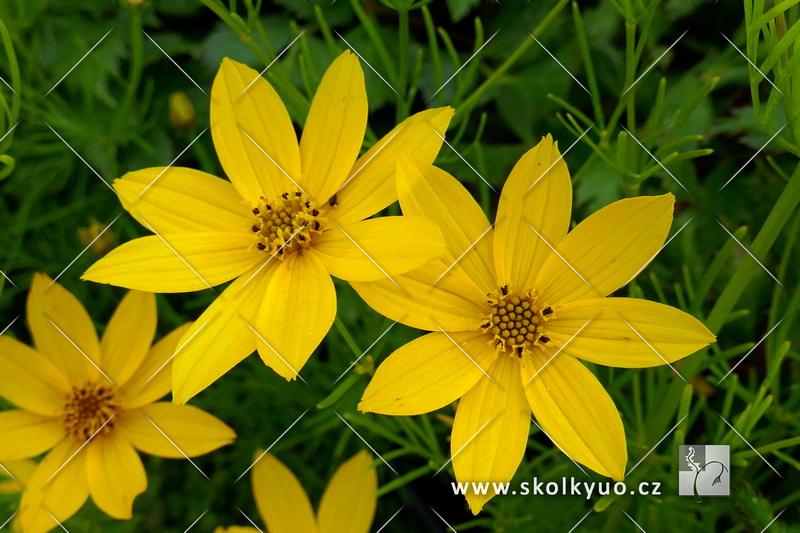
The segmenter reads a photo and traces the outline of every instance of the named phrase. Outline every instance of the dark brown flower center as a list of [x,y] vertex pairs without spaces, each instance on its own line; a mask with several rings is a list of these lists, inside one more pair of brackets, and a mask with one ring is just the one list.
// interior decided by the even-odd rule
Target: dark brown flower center
[[115,421],[111,418],[121,411],[121,402],[113,387],[109,385],[99,385],[90,382],[81,387],[74,386],[71,392],[66,394],[66,399],[63,418],[66,431],[80,439],[88,440],[102,427],[102,433],[108,433],[113,430]]
[[280,202],[269,202],[263,197],[252,209],[253,216],[248,223],[256,238],[255,247],[271,255],[275,255],[281,259],[298,250],[309,247],[314,236],[323,233],[326,218],[320,215],[320,211],[303,192],[283,193]]
[[530,352],[532,346],[545,345],[551,340],[544,333],[543,324],[553,316],[552,307],[540,305],[537,301],[535,290],[517,295],[512,293],[508,286],[504,286],[487,296],[491,311],[489,315],[485,317],[481,325],[482,332],[491,334],[497,350],[520,357]]

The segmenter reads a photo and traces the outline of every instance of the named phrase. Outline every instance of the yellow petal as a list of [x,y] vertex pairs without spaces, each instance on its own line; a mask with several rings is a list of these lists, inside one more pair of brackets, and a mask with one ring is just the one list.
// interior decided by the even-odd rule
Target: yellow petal
[[207,232],[235,232],[247,229],[246,219],[250,214],[248,207],[242,203],[242,198],[230,182],[194,169],[179,167],[155,167],[127,173],[113,184],[125,209],[146,227],[150,226],[160,234]]
[[514,291],[521,292],[534,288],[534,280],[539,269],[551,253],[550,246],[557,246],[568,232],[571,216],[572,188],[568,169],[560,154],[557,145],[549,135],[535,147],[524,154],[516,164],[504,186],[498,206],[494,250],[499,285],[509,285]]
[[318,529],[314,513],[306,493],[293,473],[271,454],[265,453],[252,469],[252,488],[258,509],[270,533],[316,533]]
[[[509,483],[524,455],[528,438],[530,422],[530,410],[520,383],[520,365],[516,359],[501,354],[489,370],[490,378],[485,376],[463,396],[456,411],[451,438],[451,452],[453,468],[458,483]],[[486,502],[496,494],[494,487],[489,486],[485,494],[478,494],[470,484],[466,498],[473,515],[478,513]]]
[[325,215],[331,221],[340,224],[345,224],[365,219],[384,209],[398,199],[395,183],[396,158],[398,154],[406,154],[426,163],[433,163],[442,145],[444,136],[453,113],[453,108],[445,107],[422,111],[411,116],[393,129],[357,160],[337,196],[339,204],[338,208],[326,210]]
[[116,430],[136,448],[144,453],[161,457],[174,458],[194,457],[205,454],[232,443],[236,436],[233,430],[215,417],[198,408],[187,405],[177,405],[167,402],[158,402],[139,408],[122,412],[118,417]]
[[72,438],[67,438],[52,450],[42,461],[34,473],[21,499],[19,514],[24,533],[44,533],[58,527],[58,523],[63,523],[82,507],[89,494],[85,450],[77,453],[83,442]]
[[232,526],[224,528],[220,526],[215,529],[213,533],[264,533],[252,527]]
[[52,282],[47,275],[35,273],[29,292],[27,304],[27,317],[32,336],[39,352],[46,357],[74,384],[80,384],[99,375],[89,359],[96,365],[100,364],[100,344],[92,321],[82,304],[60,284]]
[[22,408],[35,413],[48,416],[56,416],[62,412],[64,401],[64,391],[69,390],[69,383],[49,360],[36,351],[4,334],[0,339],[0,396]]
[[264,257],[263,253],[255,247],[253,237],[244,233],[186,233],[163,236],[153,235],[132,240],[118,247],[90,267],[83,275],[81,279],[149,292],[164,293],[175,293],[202,290],[228,281],[245,272]]
[[715,336],[696,318],[675,308],[647,300],[628,298],[599,298],[575,301],[557,308],[553,319],[545,324],[547,334],[555,346],[564,346],[562,353],[602,365],[627,368],[638,368],[665,365],[691,354],[715,341]]
[[287,380],[294,380],[306,362],[328,332],[336,316],[336,294],[333,283],[324,265],[311,254],[300,252],[291,255],[277,268],[266,290],[254,328],[259,333],[256,339],[259,353],[265,364]]
[[542,428],[558,448],[575,461],[617,481],[623,480],[627,454],[624,430],[619,414],[611,398],[597,379],[581,362],[563,353],[556,355],[535,350],[530,359],[523,359],[522,376],[525,392],[533,412]]
[[65,430],[60,418],[43,416],[22,410],[0,411],[0,457],[0,461],[12,461],[34,457],[50,449],[65,437]]
[[440,229],[432,222],[420,217],[399,216],[374,218],[327,230],[313,244],[312,251],[323,263],[331,275],[347,281],[362,282],[379,280],[402,274],[421,266],[432,258],[441,256],[445,251],[445,246]]
[[485,293],[468,277],[459,270],[449,269],[441,260],[435,259],[430,261],[418,269],[394,278],[395,283],[388,279],[365,283],[350,283],[359,295],[368,305],[381,314],[408,326],[429,331],[465,331],[474,330],[482,322],[481,316],[488,313],[488,305]]
[[123,386],[137,368],[148,353],[156,329],[157,317],[155,294],[136,291],[129,291],[119,304],[108,324],[101,341],[102,358],[103,364],[102,368],[106,375],[118,386]]
[[[22,492],[24,490],[24,486],[20,483],[16,481],[10,480],[5,481],[0,481],[0,494],[14,494]],[[15,531],[12,524],[12,531]]]
[[537,275],[535,285],[541,294],[541,299],[551,305],[587,298],[604,297],[623,286],[653,259],[665,241],[672,219],[674,195],[661,195],[626,199],[615,202],[591,215],[570,232],[556,247],[558,254],[550,254]]
[[184,403],[213,383],[242,360],[256,350],[256,336],[247,324],[255,327],[256,317],[268,285],[278,266],[278,260],[274,260],[265,266],[258,265],[234,281],[203,313],[183,336],[176,347],[178,351],[173,361],[172,378],[173,402],[180,404]]
[[98,436],[86,446],[88,480],[91,496],[97,506],[107,514],[117,519],[126,520],[132,518],[133,500],[147,489],[147,477],[140,458],[134,447],[117,433]]
[[21,492],[30,481],[39,463],[29,459],[14,461],[7,461],[2,464],[5,471],[0,472],[0,475],[5,475],[6,471],[12,475],[15,481],[4,482],[0,483],[0,486],[9,489],[16,486],[16,490],[4,490],[0,487],[0,493],[10,493]]
[[363,450],[339,467],[326,488],[319,506],[317,516],[320,533],[368,533],[373,520],[377,502],[375,494],[377,487],[377,474],[374,468],[370,468],[373,459],[370,454]]
[[435,223],[441,228],[448,249],[442,260],[453,270],[461,270],[475,282],[486,294],[497,288],[492,246],[494,232],[484,213],[466,189],[454,178],[444,171],[427,163],[399,156],[397,170],[397,186],[400,202],[404,215],[424,217]]
[[302,186],[306,192],[318,205],[327,201],[345,181],[356,160],[362,144],[367,123],[368,105],[363,72],[356,56],[346,49],[329,67],[322,79],[312,102],[300,143],[300,152],[302,172]]
[[495,359],[495,350],[488,343],[488,337],[479,332],[442,333],[430,333],[411,341],[394,352],[379,365],[357,408],[363,412],[372,412],[390,415],[416,415],[437,410],[456,400],[473,388],[484,375]]
[[283,102],[269,83],[254,70],[238,62],[225,58],[212,86],[210,113],[210,125],[216,152],[227,175],[241,196],[248,201],[256,201],[263,195],[271,199],[278,199],[289,182],[286,173],[295,180],[299,179],[301,167],[296,134]]
[[152,346],[142,362],[122,388],[125,398],[125,408],[131,409],[157,401],[170,392],[172,383],[172,361],[180,340],[192,325],[190,322],[175,329]]

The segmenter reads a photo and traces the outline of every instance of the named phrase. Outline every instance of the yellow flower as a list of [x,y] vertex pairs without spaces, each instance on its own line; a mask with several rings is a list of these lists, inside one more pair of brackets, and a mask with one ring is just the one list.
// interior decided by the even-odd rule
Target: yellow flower
[[154,294],[131,291],[123,298],[99,340],[89,315],[79,301],[58,283],[53,283],[46,275],[35,274],[28,296],[27,319],[37,351],[5,335],[0,336],[0,395],[21,408],[0,412],[0,462],[30,458],[49,451],[28,481],[21,500],[19,515],[25,533],[44,533],[72,516],[90,495],[99,508],[116,519],[131,519],[133,500],[147,488],[147,477],[136,449],[152,455],[175,458],[199,456],[232,442],[236,434],[218,419],[194,407],[156,401],[170,391],[171,356],[189,324],[178,328],[151,347],[157,320]]
[[[291,471],[272,455],[264,453],[252,469],[252,485],[257,507],[269,533],[369,533],[376,507],[377,473],[370,465],[373,459],[366,451],[361,451],[339,467],[326,488],[315,517],[313,509],[305,491]],[[213,533],[258,533],[257,529],[250,527],[233,526],[226,528],[218,527]]]
[[[395,280],[397,284],[381,282],[352,284],[362,298],[380,313],[413,327],[433,332],[400,347],[379,366],[358,407],[361,411],[395,415],[412,415],[434,411],[461,397],[452,427],[451,450],[453,468],[458,482],[510,482],[525,452],[532,412],[545,432],[571,458],[602,474],[621,481],[627,459],[625,436],[620,416],[608,393],[579,359],[602,365],[630,368],[658,366],[682,358],[716,340],[697,319],[672,307],[640,299],[606,297],[629,282],[655,256],[666,239],[672,219],[673,195],[620,200],[593,214],[569,232],[572,190],[568,170],[550,136],[520,158],[505,184],[499,203],[496,225],[492,226],[470,195],[454,178],[438,168],[406,158],[398,159],[397,184],[404,214],[426,216],[440,225],[448,245],[447,255]],[[474,514],[495,494],[477,495],[471,489],[466,497]]]
[[87,227],[81,227],[76,230],[76,234],[80,240],[85,246],[89,246],[93,252],[100,255],[104,254],[112,248],[113,232],[105,226],[97,221],[96,219],[92,218]]
[[396,154],[408,154],[427,162],[434,161],[453,111],[449,108],[425,110],[404,121],[357,160],[367,123],[367,102],[363,74],[358,59],[348,51],[339,56],[326,72],[315,95],[299,144],[287,110],[269,83],[247,66],[225,59],[212,87],[210,121],[215,148],[230,182],[187,168],[152,168],[130,173],[113,183],[126,210],[157,235],[140,238],[120,246],[90,268],[82,279],[153,292],[182,292],[199,290],[235,279],[181,339],[187,343],[175,360],[173,398],[183,404],[257,349],[265,364],[288,380],[293,380],[329,330],[336,315],[336,296],[331,276],[348,281],[371,281],[407,272],[444,253],[441,230],[423,217],[387,217],[365,220],[398,199],[394,179]]

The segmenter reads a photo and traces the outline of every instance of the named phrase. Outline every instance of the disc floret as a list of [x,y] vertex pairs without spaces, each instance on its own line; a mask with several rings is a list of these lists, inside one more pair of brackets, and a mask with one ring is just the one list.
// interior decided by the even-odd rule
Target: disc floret
[[543,346],[550,342],[549,337],[545,334],[543,324],[553,316],[553,309],[545,304],[539,304],[536,291],[530,291],[514,295],[507,285],[487,295],[488,301],[491,311],[484,319],[480,326],[483,332],[492,335],[492,340],[497,352],[501,352],[519,357],[529,354],[532,346]]
[[63,419],[66,432],[82,440],[88,440],[102,428],[102,434],[110,433],[114,427],[113,417],[121,411],[121,400],[112,385],[100,385],[90,382],[80,387],[74,385],[71,391],[66,394]]
[[321,214],[320,211],[304,193],[299,191],[283,193],[279,201],[270,201],[263,197],[251,208],[253,216],[249,217],[248,224],[255,237],[255,245],[258,249],[282,259],[294,252],[309,247],[314,236],[322,233],[326,220]]

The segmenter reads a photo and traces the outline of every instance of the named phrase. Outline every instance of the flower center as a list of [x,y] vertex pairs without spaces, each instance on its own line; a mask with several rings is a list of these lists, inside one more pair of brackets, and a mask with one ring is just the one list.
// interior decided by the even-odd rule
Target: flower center
[[537,296],[535,290],[515,296],[507,286],[503,286],[499,290],[487,295],[491,311],[489,315],[484,317],[481,327],[483,332],[492,334],[496,350],[509,354],[514,354],[520,357],[531,352],[531,346],[543,346],[551,340],[544,334],[543,325],[546,321],[553,317],[553,311],[551,307],[537,303]]
[[121,402],[111,386],[94,384],[90,382],[81,387],[73,386],[72,392],[66,394],[66,400],[64,410],[64,424],[67,432],[81,439],[88,440],[102,427],[102,433],[108,433],[113,429],[115,420],[109,420],[121,410]]
[[[252,209],[253,217],[249,218],[248,222],[255,237],[255,247],[271,255],[275,255],[281,259],[302,248],[308,248],[311,243],[313,236],[322,233],[326,220],[303,192],[287,193],[282,194],[280,201],[269,203],[263,196]],[[331,205],[335,205],[335,196],[331,201]]]

